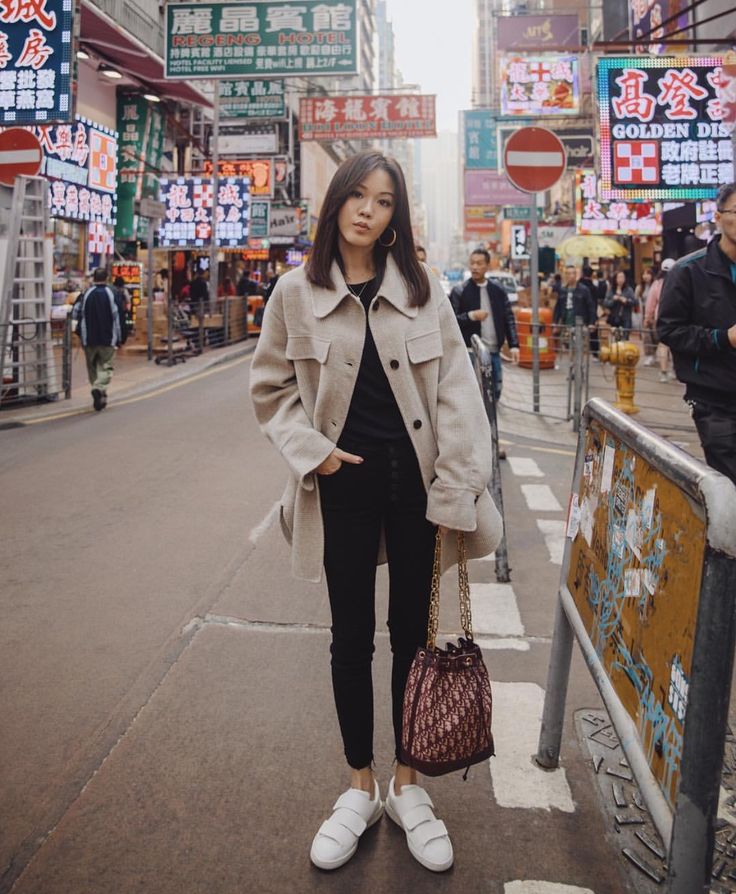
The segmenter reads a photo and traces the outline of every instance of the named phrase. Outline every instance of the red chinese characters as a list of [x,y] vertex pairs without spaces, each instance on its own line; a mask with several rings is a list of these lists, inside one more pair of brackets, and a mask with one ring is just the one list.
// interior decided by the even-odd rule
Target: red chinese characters
[[637,69],[625,69],[622,75],[614,80],[621,89],[621,96],[611,100],[612,108],[618,118],[636,118],[643,122],[651,121],[655,110],[655,99],[644,91],[644,86],[648,79],[647,73]]
[[56,25],[56,16],[55,12],[47,10],[47,0],[0,0],[0,22],[11,23],[21,22],[28,23],[36,22],[46,30],[53,30]]
[[665,77],[658,80],[660,91],[657,101],[661,104],[669,106],[665,113],[670,120],[694,120],[697,116],[697,111],[690,105],[690,101],[705,99],[709,92],[697,83],[697,75],[691,68],[685,68],[681,70],[671,69],[667,70]]

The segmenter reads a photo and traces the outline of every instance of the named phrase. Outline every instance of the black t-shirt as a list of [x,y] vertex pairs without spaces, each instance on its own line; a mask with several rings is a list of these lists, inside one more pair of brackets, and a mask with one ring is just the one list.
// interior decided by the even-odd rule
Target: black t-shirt
[[345,425],[338,444],[343,449],[357,448],[363,445],[408,437],[406,428],[387,377],[380,360],[370,328],[368,314],[371,302],[378,292],[379,284],[374,277],[366,283],[350,285],[351,292],[359,296],[366,312],[366,334],[361,361]]

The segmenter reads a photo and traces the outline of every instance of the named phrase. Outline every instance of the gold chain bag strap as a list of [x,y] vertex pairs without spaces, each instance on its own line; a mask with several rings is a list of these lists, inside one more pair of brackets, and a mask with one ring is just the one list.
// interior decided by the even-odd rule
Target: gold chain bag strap
[[492,700],[489,677],[479,647],[473,642],[470,596],[464,535],[457,531],[459,601],[461,622],[464,634],[456,644],[448,643],[444,650],[436,646],[439,618],[441,560],[441,536],[438,530],[436,537],[430,607],[426,647],[418,648],[409,673],[404,695],[401,752],[401,762],[428,776],[438,776],[463,768],[469,767],[490,757],[495,753],[491,730]]

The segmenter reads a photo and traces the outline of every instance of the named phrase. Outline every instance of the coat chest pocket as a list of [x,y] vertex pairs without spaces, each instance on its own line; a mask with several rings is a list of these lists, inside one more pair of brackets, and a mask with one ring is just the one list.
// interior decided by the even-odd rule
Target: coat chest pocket
[[439,358],[443,355],[443,351],[441,335],[439,330],[432,330],[432,331],[411,337],[406,340],[406,347],[408,356],[412,364],[419,364]]
[[329,340],[313,336],[288,336],[285,354],[287,359],[292,361],[301,360],[315,360],[323,365],[327,360],[331,343]]

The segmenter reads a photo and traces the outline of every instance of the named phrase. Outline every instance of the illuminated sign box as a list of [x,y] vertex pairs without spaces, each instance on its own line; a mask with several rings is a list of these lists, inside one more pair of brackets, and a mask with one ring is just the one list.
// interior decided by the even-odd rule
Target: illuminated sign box
[[720,186],[733,181],[733,149],[727,129],[722,122],[721,105],[717,93],[721,57],[651,57],[603,58],[598,62],[597,83],[600,117],[600,148],[601,196],[606,199],[661,199],[666,200],[712,198]]
[[[201,248],[211,244],[213,199],[211,180],[200,178],[181,178],[171,179],[161,178],[159,199],[166,205],[166,213],[159,231],[159,244],[163,247],[178,247]],[[248,179],[226,178],[219,180],[217,210],[217,245],[231,247],[245,246],[248,240],[250,208],[250,183]]]
[[598,176],[595,171],[582,169],[576,172],[576,225],[577,233],[583,235],[629,235],[647,236],[662,234],[662,209],[660,203],[646,202],[605,201],[600,197]]
[[573,54],[550,54],[528,55],[502,54],[500,58],[500,107],[502,116],[528,116],[535,117],[580,115],[580,89],[579,58]]

